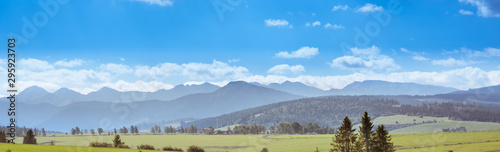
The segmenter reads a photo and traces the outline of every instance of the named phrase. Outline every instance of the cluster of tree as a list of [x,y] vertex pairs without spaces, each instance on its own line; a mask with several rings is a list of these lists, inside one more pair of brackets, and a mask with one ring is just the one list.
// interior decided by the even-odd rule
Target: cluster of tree
[[[102,128],[98,128],[97,130],[91,129],[90,130],[84,129],[80,129],[77,125],[75,128],[71,128],[71,134],[74,135],[81,135],[89,133],[93,135],[94,135],[97,133],[100,135],[105,132]],[[131,125],[130,128],[130,133],[134,134],[138,134],[139,133],[138,128],[139,127],[135,126]],[[127,129],[124,125],[123,127],[119,129],[119,133],[125,134],[129,133],[129,129]],[[112,135],[114,133],[115,136],[118,133],[116,128],[115,127],[114,132],[108,132],[108,135]],[[42,131],[44,130],[42,127]]]
[[151,133],[156,134],[157,133],[161,133],[161,127],[157,125],[155,125],[155,126],[151,128]]
[[198,129],[196,125],[191,125],[190,127],[184,128],[182,125],[181,127],[178,131],[178,132],[183,133],[194,134],[198,133]]
[[346,116],[343,121],[343,124],[338,128],[337,133],[332,140],[333,142],[330,144],[334,147],[329,151],[334,152],[391,152],[395,151],[393,145],[391,141],[391,137],[388,132],[383,125],[378,126],[374,132],[373,129],[373,124],[367,112],[365,112],[361,119],[361,125],[359,128],[359,134],[355,134],[356,129],[353,126],[350,119]]
[[266,132],[266,127],[262,125],[258,125],[252,124],[254,125],[243,125],[235,126],[232,131],[230,130],[227,131],[232,132],[229,134],[245,134],[243,135],[250,134],[265,134]]
[[[26,136],[26,134],[28,130],[32,130],[34,134],[34,135],[39,136],[46,136],[48,132],[49,133],[62,133],[60,132],[51,131],[47,131],[43,128],[39,129],[40,128],[34,128],[18,127],[14,127],[16,136]],[[10,132],[8,127],[6,126],[0,126],[0,131]]]
[[411,105],[402,105],[398,108],[392,108],[395,113],[409,115],[420,116],[418,115],[441,117],[448,117],[453,120],[471,121],[492,122],[500,122],[500,107],[490,107],[480,106],[476,104],[470,103],[456,103],[450,102],[438,103],[436,102],[431,104]]
[[310,122],[302,126],[299,122],[295,121],[291,123],[285,122],[281,122],[278,126],[276,131],[274,126],[270,126],[269,130],[271,134],[277,133],[278,134],[306,134],[310,133],[323,134],[331,134],[335,133],[335,129],[333,128],[327,127],[329,126],[323,127],[320,126],[316,123],[312,123]]

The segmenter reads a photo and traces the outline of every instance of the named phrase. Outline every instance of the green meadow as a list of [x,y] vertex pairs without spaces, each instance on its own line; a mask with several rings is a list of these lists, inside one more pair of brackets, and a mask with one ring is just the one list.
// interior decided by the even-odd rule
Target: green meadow
[[[146,135],[122,135],[122,141],[133,149],[94,148],[87,147],[89,142],[94,141],[111,142],[113,136],[85,136],[60,135],[53,137],[37,137],[39,143],[43,144],[52,140],[56,141],[56,146],[41,145],[5,144],[0,144],[0,152],[10,149],[14,152],[35,151],[68,152],[66,151],[85,152],[89,151],[96,152],[102,152],[115,151],[119,152],[138,151],[135,147],[141,144],[150,144],[155,146],[155,148],[160,148],[167,146],[181,147],[185,150],[188,146],[193,145],[202,146],[206,151],[257,152],[266,147],[272,152],[313,152],[317,146],[321,152],[327,152],[331,147],[330,145],[333,135],[277,135],[273,136],[253,135],[152,135],[148,134]],[[455,132],[445,133],[441,132],[431,133],[395,133],[391,134],[397,151],[404,152],[430,152],[439,151],[446,152],[453,150],[454,152],[467,151],[489,152],[500,151],[500,131],[483,131],[479,132]],[[22,139],[18,139],[20,144]]]

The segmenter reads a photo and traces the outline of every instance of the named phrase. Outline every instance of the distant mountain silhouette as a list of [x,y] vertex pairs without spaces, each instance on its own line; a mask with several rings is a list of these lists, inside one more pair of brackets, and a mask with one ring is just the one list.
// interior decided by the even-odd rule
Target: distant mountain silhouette
[[435,86],[431,85],[424,85],[413,83],[409,83],[391,82],[375,80],[367,80],[362,82],[354,82],[348,85],[342,89],[333,89],[328,92],[332,95],[430,95],[446,93],[457,91],[457,89],[448,87]]
[[273,89],[291,93],[293,94],[300,95],[304,96],[311,97],[321,96],[328,95],[328,92],[325,91],[317,88],[316,87],[308,86],[304,84],[299,82],[294,82],[286,81],[280,84],[278,83],[272,83],[267,86],[268,87]]

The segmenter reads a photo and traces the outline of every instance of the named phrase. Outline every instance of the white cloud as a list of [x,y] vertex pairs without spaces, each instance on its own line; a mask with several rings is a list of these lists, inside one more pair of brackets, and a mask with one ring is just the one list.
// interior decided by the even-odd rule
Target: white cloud
[[212,64],[202,63],[189,63],[180,65],[175,63],[163,63],[153,67],[145,66],[137,66],[135,71],[135,75],[139,77],[147,77],[155,79],[161,79],[165,78],[169,76],[182,76],[187,77],[193,80],[203,80],[205,81],[223,79],[234,79],[250,75],[249,70],[244,67],[238,66],[232,66],[227,63],[222,62],[214,60]]
[[322,24],[318,21],[316,21],[312,23],[313,28],[315,26],[320,26]]
[[285,20],[277,19],[279,20],[270,19],[269,19],[265,20],[265,22],[266,26],[271,27],[287,27],[292,28],[293,26],[288,24],[290,23],[289,22]]
[[318,48],[312,47],[301,47],[300,49],[291,53],[290,53],[286,51],[280,52],[275,54],[276,57],[283,58],[311,58],[314,56],[319,54]]
[[267,71],[268,73],[277,74],[289,74],[287,73],[297,74],[305,71],[305,68],[301,65],[297,65],[291,66],[287,64],[279,64],[281,65],[277,65],[271,68]]
[[329,23],[328,23],[323,27],[328,28],[337,29],[341,29],[346,28],[344,26],[335,24],[333,25]]
[[336,5],[338,6],[334,6],[332,9],[332,11],[343,10],[344,11],[349,9],[349,6],[347,5]]
[[18,63],[18,68],[35,71],[42,71],[46,70],[55,69],[53,68],[55,67],[46,61],[42,61],[42,60],[27,58],[29,59],[21,59]]
[[382,11],[384,10],[382,6],[378,6],[370,3],[366,3],[365,5],[357,9],[356,12],[367,13],[373,12]]
[[486,48],[482,51],[470,50],[472,49],[465,48],[461,48],[462,52],[469,53],[468,56],[471,57],[500,57],[500,46],[499,48],[495,48],[489,47],[487,48]]
[[500,9],[498,0],[460,0],[458,1],[466,4],[470,4],[476,7],[477,9],[477,14],[478,16],[487,17],[500,17]]
[[495,85],[500,85],[500,71],[484,71],[478,68],[470,67],[465,67],[465,68],[439,72],[423,72],[419,71],[407,72],[402,72],[383,74],[371,72],[363,73],[355,73],[347,75],[321,76],[302,75],[295,77],[289,77],[277,75],[269,75],[265,76],[259,75],[255,75],[240,79],[249,82],[258,82],[266,85],[272,83],[281,83],[285,81],[299,82],[325,90],[334,89],[340,89],[351,83],[356,81],[373,80],[379,80],[395,82],[411,82],[420,84],[453,87],[459,89],[466,90],[472,88],[476,88]]
[[61,60],[54,63],[54,65],[64,67],[70,67],[81,66],[83,62],[81,59],[74,59],[72,60],[71,60],[67,62],[65,61],[67,60]]
[[407,53],[411,54],[413,55],[412,59],[419,61],[426,61],[430,59],[420,55],[424,53],[419,53],[410,51],[404,48],[401,48],[401,51]]
[[120,58],[119,57],[120,61],[125,61],[125,59],[124,58]]
[[132,0],[134,1],[145,2],[153,5],[166,6],[172,6],[173,4],[173,0]]
[[400,69],[400,66],[395,63],[394,59],[384,55],[381,55],[378,47],[374,46],[362,49],[355,47],[356,48],[351,48],[352,56],[345,56],[339,57],[335,59],[330,63],[329,63],[331,67],[337,68],[348,69],[374,69],[383,70],[381,69],[390,70],[395,70]]
[[474,13],[470,11],[461,9],[459,11],[460,14],[465,15],[473,15]]
[[437,60],[433,60],[432,63],[433,65],[450,66],[464,66],[468,65],[468,62],[467,62],[463,60],[457,60],[453,58],[447,58],[449,59]]
[[320,21],[316,21],[311,24],[310,22],[308,22],[306,24],[306,26],[314,26],[312,27],[316,26],[320,26],[321,24],[321,22]]
[[101,70],[109,72],[116,74],[122,74],[129,73],[133,72],[133,68],[132,70],[129,66],[121,64],[107,63],[109,64],[101,64],[99,67]]
[[416,55],[417,56],[413,56],[412,59],[419,61],[426,61],[430,59],[422,56]]
[[106,83],[101,85],[120,91],[133,91],[150,92],[154,92],[161,89],[166,89],[166,90],[170,89],[174,87],[174,85],[168,84],[166,84],[162,82],[156,81],[152,81],[146,82],[139,80],[135,82],[131,83],[132,82],[127,82],[123,80],[119,80],[114,83]]

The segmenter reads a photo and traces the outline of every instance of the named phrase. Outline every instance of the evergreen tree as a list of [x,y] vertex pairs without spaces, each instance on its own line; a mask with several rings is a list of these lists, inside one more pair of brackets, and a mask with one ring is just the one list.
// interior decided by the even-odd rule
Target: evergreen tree
[[80,134],[81,132],[79,128],[80,127],[76,127],[75,130],[76,130],[76,134]]
[[117,134],[117,136],[116,134],[113,140],[112,139],[114,147],[119,147],[119,146],[124,144],[124,142],[121,142],[120,135]]
[[26,134],[26,135],[23,140],[23,144],[37,144],[37,141],[33,132],[31,129],[29,129]]
[[91,129],[90,132],[93,136],[95,134],[95,130],[93,129]]
[[135,126],[134,131],[137,135],[139,132],[138,133],[138,128],[139,127]]
[[301,124],[295,121],[293,122],[292,122],[291,126],[293,130],[294,133],[297,134],[301,134],[303,129],[302,128]]
[[391,137],[388,132],[383,125],[379,125],[381,126],[378,126],[374,135],[373,136],[373,152],[392,152],[396,151],[393,149],[393,144],[391,141]]
[[341,127],[340,126],[337,132],[338,132],[332,140],[334,142],[330,144],[334,147],[329,151],[334,152],[353,152],[355,148],[356,136],[354,133],[356,129],[353,129],[352,123],[351,123],[350,119],[346,116]]
[[372,132],[373,127],[373,123],[371,122],[371,118],[369,117],[367,112],[365,110],[364,114],[361,119],[361,125],[359,128],[360,137],[359,140],[362,144],[361,146],[364,147],[364,148],[366,152],[370,152],[371,150],[372,137],[373,131]]
[[71,134],[74,135],[76,134],[76,131],[73,127],[71,130]]
[[0,131],[0,143],[7,143],[7,140],[5,131]]
[[228,126],[227,133],[228,134],[232,134],[231,128],[229,127]]
[[133,125],[132,126],[131,124],[130,129],[131,134],[134,134],[135,133],[135,129]]
[[154,127],[151,128],[151,133],[155,134],[156,132]]
[[42,135],[45,136],[46,136],[46,133],[43,127],[42,130]]
[[98,128],[98,130],[97,130],[99,134],[100,136],[102,132],[103,133],[104,132],[102,128]]
[[114,133],[116,136],[117,132],[116,128],[114,128],[114,129]]

